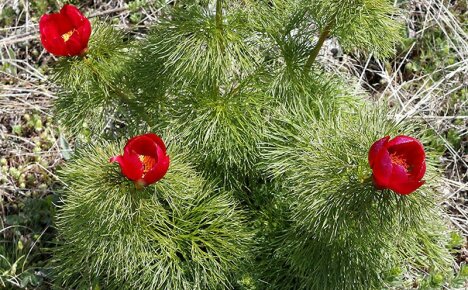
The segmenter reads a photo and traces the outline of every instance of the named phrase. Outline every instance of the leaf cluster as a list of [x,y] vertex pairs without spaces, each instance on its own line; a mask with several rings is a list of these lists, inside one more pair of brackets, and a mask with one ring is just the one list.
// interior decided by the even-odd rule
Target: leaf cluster
[[106,289],[223,289],[229,287],[236,269],[240,266],[247,252],[250,236],[243,212],[239,210],[228,192],[217,190],[211,184],[200,177],[186,162],[184,155],[170,150],[171,168],[163,180],[142,190],[136,190],[134,185],[120,174],[118,165],[109,163],[109,157],[120,154],[122,144],[105,142],[81,149],[60,173],[62,179],[67,185],[64,191],[64,201],[59,210],[57,223],[61,243],[56,251],[55,260],[57,282],[68,287],[88,287],[96,282]]
[[[307,9],[310,14],[321,31],[330,30],[330,34],[338,38],[339,42],[346,50],[369,54],[371,53],[378,57],[382,58],[391,56],[394,52],[394,44],[401,40],[401,24],[395,18],[397,14],[396,9],[391,1],[383,0],[318,0],[314,1],[307,1]],[[385,33],[385,37],[381,36]]]
[[312,113],[306,114],[302,111],[281,110],[270,128],[271,142],[267,143],[263,152],[266,167],[275,179],[279,179],[287,190],[291,206],[290,227],[283,235],[278,235],[277,239],[281,246],[276,251],[277,256],[290,264],[291,274],[299,281],[292,289],[372,289],[380,286],[387,271],[407,261],[419,268],[442,269],[449,267],[450,255],[443,245],[447,238],[438,205],[439,197],[434,189],[437,185],[436,170],[430,165],[426,176],[427,184],[412,195],[402,196],[388,190],[376,190],[371,179],[372,173],[369,167],[366,153],[372,144],[382,136],[405,134],[417,136],[417,127],[406,124],[396,124],[386,118],[386,112],[381,109],[361,106],[357,111],[346,112],[326,118],[318,118]]
[[[168,125],[176,135],[177,140],[186,147],[191,156],[193,161],[197,164],[213,178],[219,178],[221,183],[231,188],[240,188],[246,178],[253,178],[257,175],[256,166],[259,160],[259,145],[263,140],[269,101],[268,97],[248,84],[240,84],[224,95],[220,96],[209,92],[197,92],[177,99],[178,105],[171,110],[172,119]],[[189,119],[191,124],[186,124]],[[204,94],[201,98],[199,93]]]
[[66,129],[73,134],[82,133],[86,130],[97,136],[102,135],[105,129],[109,127],[109,118],[117,119],[119,114],[127,114],[132,110],[134,117],[143,118],[135,111],[141,111],[137,102],[126,84],[126,74],[132,48],[124,39],[124,34],[108,25],[103,23],[94,23],[92,35],[89,42],[88,51],[85,55],[66,58],[61,58],[54,68],[53,80],[62,88],[59,98],[55,102],[56,117]]
[[[217,21],[215,12],[207,6],[191,5],[185,9],[175,9],[169,18],[162,19],[153,29],[145,49],[145,55],[142,55],[149,69],[153,68],[161,69],[160,73],[171,80],[172,85],[177,84],[197,89],[201,86],[211,88],[217,85],[223,85],[236,79],[240,79],[254,70],[258,52],[254,42],[249,40],[249,30],[245,23],[245,14],[240,10],[228,11],[233,13],[226,13],[221,21]],[[157,62],[154,66],[152,62]],[[154,79],[155,75],[150,76]]]

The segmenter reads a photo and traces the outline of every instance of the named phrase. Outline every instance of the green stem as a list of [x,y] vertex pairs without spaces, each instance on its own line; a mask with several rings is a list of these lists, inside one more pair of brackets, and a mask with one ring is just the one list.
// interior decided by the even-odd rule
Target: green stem
[[216,3],[216,27],[222,34],[223,29],[222,8],[222,0],[217,0]]
[[[219,38],[221,51],[224,53],[225,50],[224,41],[222,37],[223,33],[224,33],[223,26],[222,2],[224,1],[220,0],[216,0],[216,17],[215,15],[216,28],[218,32],[220,37]],[[218,82],[216,81],[214,85],[213,89],[216,95],[218,96],[220,95]]]
[[310,54],[304,67],[304,72],[307,73],[309,72],[311,68],[323,45],[326,39],[330,34],[332,26],[331,24],[328,24],[323,30],[320,35],[316,45],[315,46],[312,50]]

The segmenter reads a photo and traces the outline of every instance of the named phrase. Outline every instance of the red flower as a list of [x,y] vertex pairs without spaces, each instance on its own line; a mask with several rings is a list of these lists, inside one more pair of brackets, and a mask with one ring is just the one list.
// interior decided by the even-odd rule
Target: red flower
[[136,136],[129,140],[124,148],[124,154],[119,156],[111,157],[110,162],[118,162],[121,168],[122,174],[134,182],[139,187],[145,186],[154,183],[163,178],[167,171],[169,166],[170,160],[166,153],[166,146],[160,137],[155,134],[150,133],[147,134]]
[[47,14],[42,16],[39,22],[41,41],[45,49],[49,52],[57,56],[74,56],[83,54],[87,50],[88,42],[91,32],[91,26],[89,20],[73,5],[65,4],[59,13]]
[[404,195],[412,193],[425,183],[421,180],[426,172],[425,153],[423,146],[417,139],[410,137],[401,135],[390,140],[389,135],[375,142],[370,148],[368,156],[368,160],[373,172],[373,179],[375,186],[379,189],[390,189],[397,193]]

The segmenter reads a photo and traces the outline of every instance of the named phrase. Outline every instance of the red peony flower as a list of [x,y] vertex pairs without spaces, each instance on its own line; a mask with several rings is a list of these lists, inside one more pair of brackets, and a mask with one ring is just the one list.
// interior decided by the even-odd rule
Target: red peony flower
[[126,176],[130,180],[134,181],[138,188],[149,185],[158,181],[163,178],[167,171],[169,166],[170,160],[166,153],[166,146],[160,137],[155,134],[150,133],[147,134],[136,136],[129,140],[124,148],[124,154],[119,156],[112,157],[109,162],[118,162],[121,168],[122,174]]
[[375,186],[379,189],[390,189],[397,193],[404,195],[412,193],[425,183],[421,180],[426,172],[425,153],[423,146],[417,139],[403,135],[394,137],[391,141],[389,135],[375,142],[370,148],[368,156],[368,160],[373,172],[373,179]]
[[91,26],[89,20],[73,5],[65,4],[59,13],[47,14],[42,16],[39,22],[41,41],[45,49],[49,52],[57,56],[74,56],[83,54],[87,50],[88,42],[91,32]]

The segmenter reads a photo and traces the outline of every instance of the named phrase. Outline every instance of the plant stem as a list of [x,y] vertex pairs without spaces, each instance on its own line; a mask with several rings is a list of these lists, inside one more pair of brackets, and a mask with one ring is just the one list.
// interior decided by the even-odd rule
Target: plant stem
[[[215,18],[216,24],[217,33],[219,33],[219,39],[220,43],[219,43],[221,50],[224,55],[225,48],[224,44],[224,40],[222,36],[224,32],[223,29],[223,20],[222,7],[223,1],[221,0],[216,0],[216,14]],[[213,89],[216,95],[219,96],[220,94],[218,81],[216,79]]]
[[217,0],[216,3],[216,28],[221,32],[223,31],[222,8],[222,0]]
[[304,72],[307,73],[310,71],[311,67],[319,53],[322,46],[323,46],[324,42],[326,39],[330,34],[332,26],[331,24],[328,24],[323,30],[320,35],[316,45],[315,46],[312,50],[306,63],[304,67]]

